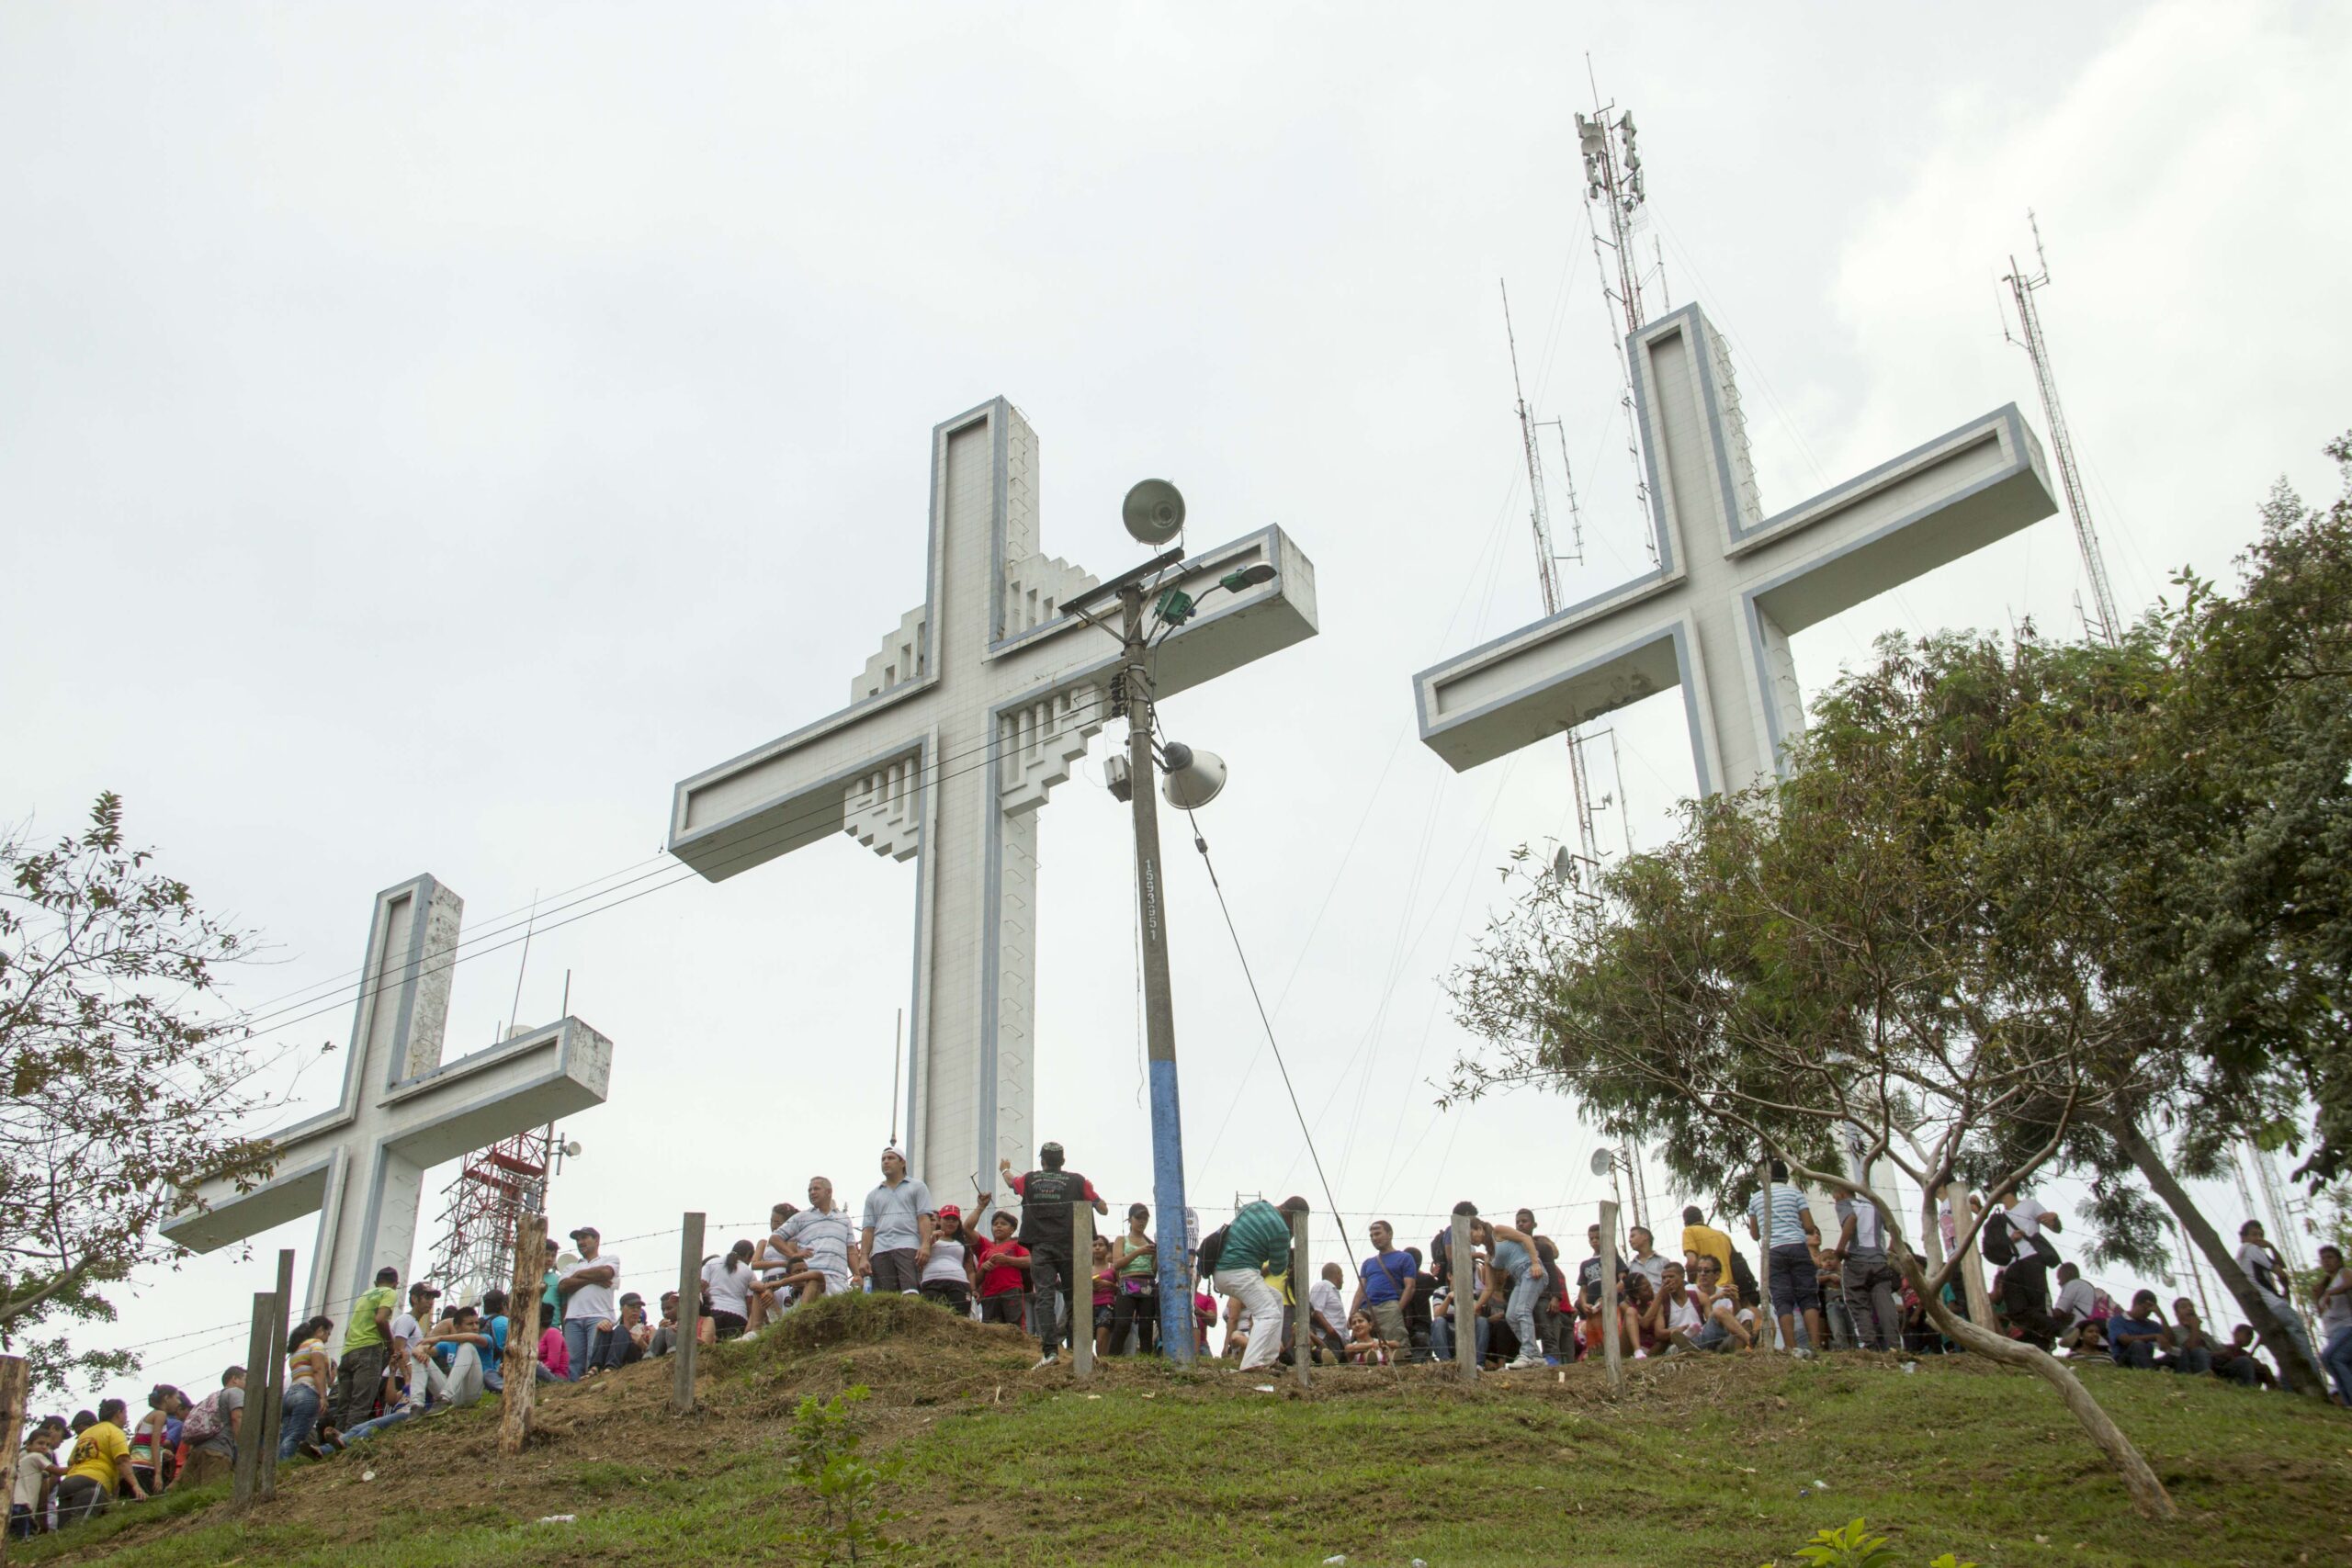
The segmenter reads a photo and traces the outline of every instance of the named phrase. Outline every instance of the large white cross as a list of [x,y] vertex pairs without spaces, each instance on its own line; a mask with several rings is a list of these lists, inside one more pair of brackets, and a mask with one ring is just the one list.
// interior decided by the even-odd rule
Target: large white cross
[[1762,516],[1727,349],[1695,302],[1645,326],[1627,340],[1660,564],[1654,571],[1419,673],[1414,687],[1422,739],[1459,772],[1660,691],[1679,685],[1701,794],[1737,789],[1775,775],[1804,717],[1787,637],[2056,512],[2039,445],[2011,403],[1772,517]]
[[408,1277],[424,1171],[437,1164],[605,1100],[610,1078],[611,1042],[572,1016],[526,1032],[444,1066],[440,1060],[463,900],[426,874],[376,896],[340,1100],[335,1109],[272,1134],[277,1156],[270,1178],[245,1192],[218,1181],[198,1188],[196,1204],[162,1226],[166,1237],[200,1254],[314,1212],[321,1215],[307,1290],[305,1315],[329,1314],[344,1326],[349,1304],[387,1264]]
[[[1036,437],[1019,412],[1001,397],[933,428],[926,602],[906,615],[853,683],[848,707],[677,784],[671,811],[670,851],[710,880],[720,880],[842,830],[887,857],[919,857],[906,1112],[910,1168],[935,1186],[990,1176],[1000,1157],[1032,1163],[1038,810],[1108,716],[1117,641],[1060,609],[1097,580],[1039,549]],[[1216,597],[1159,649],[1157,694],[1161,699],[1315,634],[1313,567],[1278,527],[1270,527],[1175,566],[1164,581],[1199,599],[1217,578],[1261,561],[1277,567],[1273,581]],[[819,548],[854,560],[855,542],[839,534]]]

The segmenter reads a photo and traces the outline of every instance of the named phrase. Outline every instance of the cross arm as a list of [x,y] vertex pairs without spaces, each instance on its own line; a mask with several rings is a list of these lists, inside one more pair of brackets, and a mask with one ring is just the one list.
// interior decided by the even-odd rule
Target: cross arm
[[370,1111],[328,1111],[271,1135],[281,1156],[268,1178],[244,1192],[227,1181],[202,1182],[160,1229],[167,1240],[198,1253],[209,1252],[322,1209],[338,1187],[369,1123],[390,1123],[380,1143],[420,1167],[441,1163],[532,1126],[603,1102],[610,1083],[611,1042],[578,1019],[568,1017],[393,1086]]

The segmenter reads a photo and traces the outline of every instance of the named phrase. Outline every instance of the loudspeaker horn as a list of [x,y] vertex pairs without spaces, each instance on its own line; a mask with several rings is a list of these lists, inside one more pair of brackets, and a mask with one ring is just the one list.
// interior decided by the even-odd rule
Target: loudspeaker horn
[[1166,774],[1163,784],[1163,796],[1175,809],[1192,811],[1206,805],[1220,793],[1227,779],[1227,767],[1218,755],[1171,741],[1163,748]]
[[1149,478],[1134,485],[1125,498],[1122,512],[1124,526],[1134,539],[1148,546],[1161,546],[1180,534],[1186,515],[1184,501],[1176,486],[1165,480]]

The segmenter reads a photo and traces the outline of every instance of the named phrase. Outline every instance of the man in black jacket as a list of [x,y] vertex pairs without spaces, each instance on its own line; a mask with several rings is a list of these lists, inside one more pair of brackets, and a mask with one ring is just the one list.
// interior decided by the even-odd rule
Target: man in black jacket
[[[1035,1370],[1054,1364],[1061,1342],[1074,1324],[1077,1332],[1092,1333],[1091,1276],[1075,1269],[1070,1204],[1090,1201],[1098,1214],[1107,1215],[1108,1206],[1082,1175],[1065,1169],[1065,1152],[1058,1143],[1047,1142],[1039,1148],[1040,1168],[1021,1176],[1013,1175],[1009,1159],[1000,1159],[1000,1170],[1022,1202],[1020,1241],[1029,1249],[1035,1319],[1043,1350]],[[1064,1312],[1061,1301],[1064,1294],[1090,1308],[1085,1315]]]

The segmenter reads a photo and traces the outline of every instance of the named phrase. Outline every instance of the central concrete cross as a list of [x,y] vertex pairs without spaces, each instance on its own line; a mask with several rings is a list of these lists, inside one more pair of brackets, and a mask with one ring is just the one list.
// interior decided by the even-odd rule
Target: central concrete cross
[[1695,302],[1644,327],[1627,340],[1660,565],[1653,571],[1419,673],[1414,683],[1422,739],[1459,772],[1660,691],[1679,687],[1701,794],[1737,788],[1774,776],[1804,720],[1787,637],[2056,512],[2040,447],[2011,403],[1780,513],[1763,516],[1727,349]]
[[[1032,1164],[1038,810],[1109,716],[1117,641],[1060,608],[1095,584],[1094,577],[1038,549],[1037,440],[1021,413],[1001,397],[933,428],[926,602],[904,615],[853,682],[848,707],[677,784],[671,811],[670,852],[715,882],[840,831],[883,855],[919,859],[906,1114],[910,1167],[944,1196],[969,1179],[989,1179],[999,1157]],[[1157,694],[1161,699],[1315,634],[1314,569],[1279,528],[1270,527],[1172,567],[1163,581],[1198,600],[1219,577],[1261,561],[1278,569],[1273,581],[1216,597],[1157,651]]]

